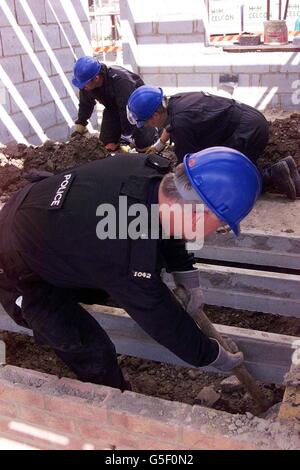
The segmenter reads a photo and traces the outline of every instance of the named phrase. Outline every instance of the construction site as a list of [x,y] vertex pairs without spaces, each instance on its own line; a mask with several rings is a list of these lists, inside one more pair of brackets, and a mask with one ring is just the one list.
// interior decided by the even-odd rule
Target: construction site
[[[95,303],[79,302],[108,336],[116,349],[118,365],[128,386],[123,389],[81,376],[47,343],[39,340],[39,332],[15,320],[6,307],[5,286],[0,277],[0,450],[77,450],[134,451],[263,450],[300,450],[300,194],[295,183],[292,194],[285,194],[272,179],[241,223],[240,236],[235,236],[227,223],[205,237],[203,247],[196,242],[186,243],[187,252],[194,257],[194,269],[198,271],[203,299],[203,310],[196,318],[197,327],[232,355],[243,352],[243,362],[228,372],[213,366],[197,366],[185,361],[146,332],[137,322],[117,290]],[[83,56],[108,67],[120,66],[140,77],[146,86],[161,90],[168,97],[178,94],[201,92],[245,104],[262,113],[268,123],[268,140],[255,164],[260,173],[290,156],[300,173],[300,1],[215,0],[151,0],[0,0],[0,212],[11,199],[36,181],[31,175],[54,178],[73,168],[139,153],[131,140],[119,141],[115,147],[103,141],[101,127],[108,104],[95,101],[93,111],[86,123],[77,117],[83,87],[74,86],[75,64]],[[176,147],[171,139],[159,154],[170,162],[171,172],[175,172],[177,162]],[[107,279],[113,278],[114,262],[113,244],[107,265]],[[165,283],[171,291],[176,290],[176,281],[167,272]],[[138,260],[137,276],[152,277]],[[2,245],[0,239],[0,275],[6,275],[7,264],[2,264]],[[85,246],[79,256],[90,258],[90,246]],[[19,291],[14,303],[22,310],[22,303]],[[58,225],[51,230],[60,232],[60,241],[65,237]],[[0,237],[6,221],[0,217]],[[145,304],[145,315],[154,314]],[[71,199],[72,188],[65,199]],[[67,264],[73,265],[66,253]]]

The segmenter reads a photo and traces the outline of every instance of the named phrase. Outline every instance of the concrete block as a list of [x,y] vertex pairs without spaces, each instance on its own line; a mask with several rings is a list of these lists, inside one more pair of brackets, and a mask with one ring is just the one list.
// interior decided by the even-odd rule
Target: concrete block
[[[44,24],[46,23],[46,21],[45,0],[38,0],[38,6],[36,0],[27,0],[28,5],[32,13],[36,20],[39,25]],[[15,1],[16,13],[16,19],[18,23],[20,26],[27,25],[31,25],[31,22],[25,12],[22,6],[19,1]]]
[[178,74],[177,83],[179,88],[180,87],[187,87],[192,89],[199,90],[203,88],[207,88],[212,87],[213,83],[212,82],[212,74],[206,74],[208,73],[199,74],[195,73],[193,74]]
[[204,23],[202,19],[198,20],[194,20],[193,23],[193,32],[196,33],[201,33],[206,34],[206,31]]
[[262,75],[258,74],[251,74],[250,77],[251,85],[255,87],[257,87],[261,86],[262,79]]
[[4,56],[3,55],[3,49],[2,45],[1,32],[0,33],[0,57]]
[[46,130],[45,132],[48,138],[51,140],[62,142],[68,140],[70,133],[70,129],[67,124],[59,124],[57,125],[52,127]]
[[0,145],[5,145],[9,143],[14,142],[14,140],[12,136],[5,125],[1,122],[0,123]]
[[21,57],[18,55],[14,56],[6,57],[1,58],[1,65],[11,80],[14,84],[19,83],[23,81],[23,73],[22,68]]
[[177,21],[159,22],[158,27],[158,32],[161,34],[191,34],[193,31],[193,21],[191,20],[189,21]]
[[28,141],[30,145],[37,146],[41,145],[41,141],[37,135],[35,134],[32,135],[28,137],[27,136],[27,141]]
[[11,115],[11,117],[18,128],[25,138],[27,138],[31,133],[31,129],[32,129],[27,119],[22,112],[18,112],[18,113]]
[[[79,44],[79,40],[71,24],[67,23],[66,23],[62,25],[64,32],[66,35],[70,44],[73,46],[78,46]],[[69,45],[61,29],[60,28],[61,46],[63,48],[69,47]]]
[[[60,22],[65,22],[69,21],[67,16],[66,11],[60,0],[51,0],[51,4],[55,13],[58,18]],[[46,19],[46,23],[53,23],[57,24],[57,21],[48,2],[45,3]]]
[[[55,75],[57,76],[49,77],[49,78],[55,89],[60,98],[63,98],[67,96],[67,91],[59,75]],[[44,81],[41,78],[40,83],[41,97],[42,103],[48,103],[52,101],[53,101],[53,97]]]
[[153,27],[152,22],[148,21],[150,22],[144,22],[136,23],[135,26],[135,32],[137,37],[141,36],[150,35],[153,33]]
[[77,15],[81,23],[84,22],[89,21],[89,19],[88,12],[89,14],[88,1],[86,0],[72,0],[72,3],[76,12]]
[[167,43],[167,36],[163,35],[159,35],[155,36],[150,35],[148,36],[139,36],[137,39],[137,43],[140,44],[163,44]]
[[145,83],[149,84],[148,85],[164,87],[165,86],[172,87],[176,87],[177,85],[177,76],[176,74],[170,75],[172,74],[164,74],[161,73],[157,74],[145,74],[144,77]]
[[[78,113],[78,109],[74,104],[71,98],[66,98],[61,100],[63,104],[66,108],[69,113],[73,119],[74,120],[78,119],[77,118]],[[55,112],[56,123],[64,123],[65,121],[65,119],[61,113],[58,107],[56,107]]]
[[[24,81],[29,81],[34,80],[40,78],[40,75],[35,66],[28,55],[21,55],[24,78]],[[39,60],[45,71],[48,76],[51,75],[51,69],[50,60],[48,54],[45,52],[40,52],[36,53],[37,60]]]
[[64,72],[71,72],[73,69],[74,64],[75,60],[70,48],[66,48],[58,50],[54,52],[56,56],[56,57],[60,64]]
[[[144,66],[143,66],[139,68],[139,72],[140,76],[144,76],[142,75],[149,73],[156,74],[160,72],[161,68],[160,67],[148,66],[150,67]],[[171,66],[167,71],[169,74],[170,70],[173,70]],[[173,72],[173,71],[171,72],[172,74]],[[163,71],[165,70],[164,68]]]
[[42,128],[43,129],[47,129],[55,125],[56,125],[56,106],[54,102],[46,104],[36,107],[31,110],[38,122]]
[[12,110],[11,103],[12,99],[7,89],[5,89],[1,88],[1,103],[9,115],[11,114],[11,108]]
[[294,110],[299,111],[299,101],[295,101],[293,98],[293,94],[284,94],[280,93],[279,96],[280,106],[282,109],[283,110]]
[[182,43],[199,43],[199,45],[204,45],[204,41],[205,39],[204,34],[198,33],[193,33],[191,34],[168,34],[167,37],[167,43],[173,44]]
[[250,75],[248,74],[239,74],[238,77],[238,86],[241,87],[249,87],[250,85]]
[[[17,90],[18,90],[28,107],[31,108],[37,106],[41,104],[41,96],[40,91],[39,82],[40,81],[36,80],[35,81],[27,82],[16,85]],[[15,104],[14,100],[12,100],[12,113],[17,112],[19,111],[19,107]]]
[[262,78],[262,86],[265,86],[270,88],[275,87],[277,87],[277,92],[280,93],[287,93],[289,94],[293,92],[293,90],[292,86],[293,82],[299,79],[299,74],[293,73],[287,74],[280,73],[276,73],[278,74],[264,74]]
[[192,66],[181,66],[173,65],[175,66],[170,66],[162,67],[164,66],[159,67],[159,72],[164,73],[176,74],[180,73],[184,74],[186,73],[190,73],[190,74],[194,73],[194,67]]
[[[61,47],[60,35],[59,26],[57,25],[52,24],[50,25],[42,25],[41,28],[42,32],[44,35],[51,49],[60,49]],[[44,47],[41,42],[36,32],[33,29],[34,46],[34,50],[36,51],[40,51],[44,50]]]
[[[6,27],[1,30],[2,44],[3,48],[3,52],[4,56],[13,56],[24,53],[25,49],[18,37],[14,31],[12,27]],[[33,38],[31,28],[28,26],[23,26],[22,30],[26,37],[26,38],[33,49]]]
[[[1,7],[0,10],[0,25],[1,29],[3,27],[9,26],[10,24]],[[6,0],[6,3],[10,10],[13,15],[15,16],[15,4],[14,0]]]
[[[81,25],[88,39],[88,41],[90,41],[91,35],[91,25],[89,21],[83,21],[82,20]],[[77,45],[79,42],[79,38],[77,41]]]

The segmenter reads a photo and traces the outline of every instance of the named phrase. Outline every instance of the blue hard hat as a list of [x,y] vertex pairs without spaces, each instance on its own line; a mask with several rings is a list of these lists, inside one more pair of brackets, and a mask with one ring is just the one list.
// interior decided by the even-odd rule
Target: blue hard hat
[[87,83],[93,79],[100,72],[101,68],[101,63],[92,57],[85,56],[78,59],[75,64],[73,70],[73,76],[72,81],[73,85],[81,89],[83,89]]
[[163,93],[162,89],[154,86],[143,85],[138,88],[130,95],[127,106],[127,117],[130,123],[137,126],[138,128],[143,127],[145,121],[151,117],[159,107],[162,103],[163,97]]
[[184,159],[185,171],[193,187],[210,210],[221,220],[230,226],[237,237],[240,233],[239,223],[249,214],[261,192],[262,184],[261,176],[258,170],[252,162],[242,153],[233,149],[225,147],[212,147],[193,154],[187,154]]

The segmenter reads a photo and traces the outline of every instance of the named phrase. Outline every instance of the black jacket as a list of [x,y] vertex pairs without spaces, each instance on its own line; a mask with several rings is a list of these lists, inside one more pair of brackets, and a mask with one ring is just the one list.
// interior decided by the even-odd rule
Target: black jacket
[[[156,156],[122,155],[122,158],[113,157],[89,163],[46,179],[33,185],[29,193],[19,208],[10,227],[10,250],[14,249],[18,251],[28,267],[46,281],[55,286],[73,289],[85,288],[102,289],[109,293],[114,300],[125,309],[146,332],[185,361],[196,366],[205,365],[213,361],[216,355],[216,344],[203,335],[195,323],[182,308],[169,290],[161,280],[160,269],[164,265],[170,270],[192,270],[193,256],[187,254],[183,241],[179,240],[128,239],[100,240],[95,232],[100,219],[98,206],[107,202],[114,206],[119,217],[119,196],[128,196],[128,207],[141,201],[148,206],[157,198],[158,185],[163,175],[161,167],[166,160]],[[158,166],[151,159],[156,157]]]
[[241,112],[240,107],[234,100],[217,96],[202,92],[191,92],[174,95],[170,98],[168,106],[168,123],[166,127],[171,135],[171,139],[175,144],[175,152],[180,163],[186,154],[196,152],[209,147],[224,145],[224,142],[232,135],[240,120]]
[[128,121],[126,113],[126,107],[129,97],[133,91],[144,83],[140,77],[136,74],[127,70],[123,67],[117,66],[107,68],[104,63],[102,66],[104,81],[102,86],[90,91],[87,91],[83,89],[80,90],[79,99],[79,106],[78,117],[76,124],[86,125],[93,112],[96,101],[102,104],[106,109],[118,114],[120,119],[121,131],[122,135],[131,135],[134,128]]

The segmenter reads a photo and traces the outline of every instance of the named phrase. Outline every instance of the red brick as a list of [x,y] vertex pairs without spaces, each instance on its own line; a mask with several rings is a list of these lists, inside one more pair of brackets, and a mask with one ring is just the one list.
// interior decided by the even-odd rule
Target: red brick
[[35,386],[36,384],[41,387],[41,383],[45,384],[49,384],[51,382],[55,383],[58,379],[58,377],[54,375],[47,374],[30,369],[26,369],[14,366],[8,366],[3,367],[5,368],[0,369],[0,378],[12,383],[21,383],[28,386]]
[[123,448],[132,449],[136,448],[137,443],[141,436],[139,435],[136,436],[116,430],[112,427],[106,427],[89,422],[83,422],[78,424],[78,429],[83,438],[87,440],[96,441],[100,440],[108,444],[108,448],[119,448],[121,445]]
[[210,435],[193,428],[185,427],[183,429],[183,445],[188,449],[211,450],[253,450],[256,448],[254,446],[244,441],[239,441],[234,438],[227,437],[220,435]]
[[32,389],[26,388],[26,386],[22,386],[18,384],[13,385],[5,380],[0,380],[0,398],[2,401],[6,401],[10,403],[16,403],[43,408],[44,406],[44,397],[39,390],[35,391]]
[[73,434],[75,430],[75,426],[73,421],[71,419],[60,416],[56,416],[50,413],[34,408],[20,406],[18,413],[18,419],[23,420],[27,422],[35,424],[40,427],[47,429],[54,432],[60,433],[64,433]]
[[116,410],[109,410],[109,419],[112,425],[126,428],[127,430],[155,437],[159,436],[165,441],[171,442],[176,441],[178,436],[179,424],[170,423],[170,424],[157,420],[153,420],[148,417],[136,416],[127,414],[124,412],[119,412]]
[[99,422],[98,420],[106,422],[107,418],[107,412],[106,408],[102,405],[91,405],[85,402],[86,400],[76,397],[64,396],[59,397],[55,396],[45,396],[45,408],[50,411],[57,413],[62,413],[77,419],[88,419],[93,420]]
[[15,417],[17,413],[16,406],[13,404],[8,403],[4,401],[0,400],[0,416],[13,417]]

